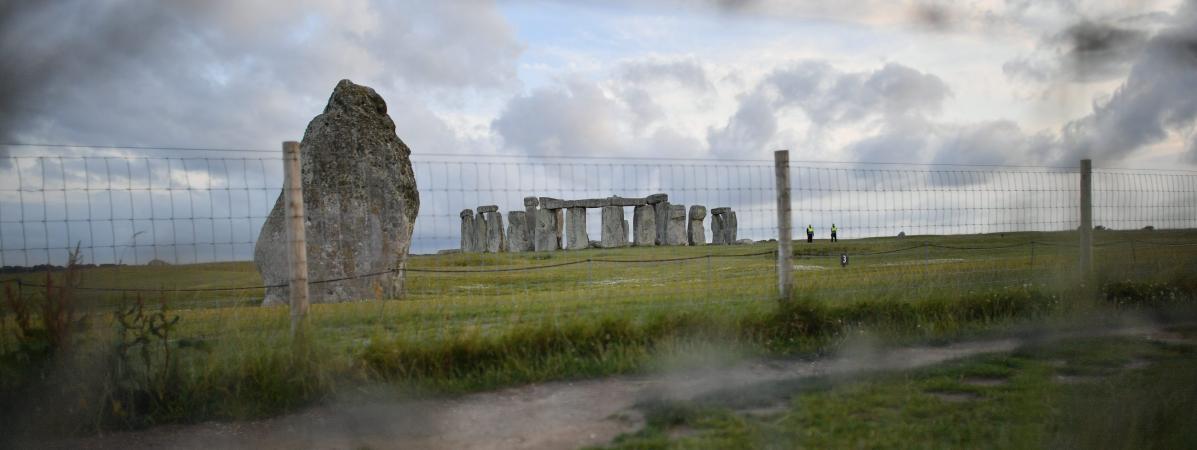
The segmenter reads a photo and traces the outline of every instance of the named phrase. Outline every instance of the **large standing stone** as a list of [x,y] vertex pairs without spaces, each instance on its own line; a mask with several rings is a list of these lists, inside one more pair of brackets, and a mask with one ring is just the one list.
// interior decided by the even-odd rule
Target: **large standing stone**
[[489,253],[498,253],[507,251],[507,245],[504,228],[502,213],[497,211],[486,212],[487,234],[486,251]]
[[556,233],[557,227],[557,215],[555,210],[541,209],[537,209],[535,217],[534,248],[535,252],[542,252],[558,250],[560,248]]
[[670,205],[667,194],[661,193],[646,196],[646,203],[653,206],[654,210],[656,228],[655,245],[666,245],[667,237],[667,230],[669,218],[669,209]]
[[526,237],[528,241],[529,248],[534,248],[534,241],[536,221],[536,212],[539,201],[538,197],[524,197],[526,229]]
[[736,214],[733,210],[723,214],[724,219],[723,228],[724,235],[723,242],[730,245],[737,243],[737,230],[738,226]]
[[703,221],[706,216],[706,207],[698,205],[692,205],[689,210],[687,237],[688,244],[692,246],[701,245],[705,245],[706,241],[703,225]]
[[473,251],[474,245],[474,220],[473,211],[470,209],[463,209],[459,215],[461,219],[460,244],[460,248],[461,252],[469,252]]
[[[396,298],[403,296],[404,272],[420,201],[410,159],[410,150],[395,133],[395,124],[387,114],[386,103],[373,89],[344,80],[337,84],[323,112],[309,123],[303,138],[300,155],[305,214],[306,252],[310,281],[349,278],[340,281],[312,284],[309,291],[310,302],[321,303],[376,297]],[[289,271],[283,198],[281,193],[262,228],[255,247],[255,262],[264,283],[267,287],[263,305],[289,303]]]
[[601,245],[604,248],[612,248],[625,247],[627,244],[627,237],[626,222],[624,219],[624,208],[619,206],[607,206],[602,208]]
[[527,216],[525,211],[512,211],[508,213],[507,245],[510,252],[525,252],[534,250],[531,237],[527,232]]
[[478,212],[475,217],[475,250],[473,251],[480,253],[487,251],[487,245],[489,238],[489,230],[486,213]]
[[724,238],[723,228],[724,222],[724,214],[711,214],[711,226],[712,244],[717,245],[724,244],[723,240]]
[[575,250],[588,248],[589,244],[589,239],[586,228],[587,210],[583,207],[568,208],[567,224],[568,223],[567,237],[568,241],[568,249]]
[[555,216],[556,231],[555,229],[557,245],[556,243],[557,250],[565,248],[564,231],[565,224],[564,209],[554,209]]
[[653,206],[647,205],[635,206],[633,213],[633,242],[635,246],[654,246],[656,235],[655,214]]
[[686,231],[687,227],[686,212],[684,205],[670,205],[666,230],[666,238],[665,245],[686,245],[687,241],[687,235]]

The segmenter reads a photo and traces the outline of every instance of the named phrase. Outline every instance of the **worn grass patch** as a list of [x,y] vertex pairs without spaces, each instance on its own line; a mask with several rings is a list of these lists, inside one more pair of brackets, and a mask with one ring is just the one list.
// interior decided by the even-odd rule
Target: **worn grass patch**
[[[881,373],[841,379],[819,378],[769,384],[715,394],[690,402],[643,406],[648,425],[643,431],[619,437],[611,448],[1175,448],[1196,448],[1197,436],[1197,347],[1128,336],[1044,342],[1030,345],[1006,355],[986,355],[905,373]],[[1091,383],[1060,383],[1055,380],[1070,367],[1103,375]],[[769,402],[783,402],[788,408],[765,416],[741,413]],[[1126,368],[1124,362],[1149,359],[1151,365]],[[669,430],[683,427],[692,431],[685,437],[670,435]]]

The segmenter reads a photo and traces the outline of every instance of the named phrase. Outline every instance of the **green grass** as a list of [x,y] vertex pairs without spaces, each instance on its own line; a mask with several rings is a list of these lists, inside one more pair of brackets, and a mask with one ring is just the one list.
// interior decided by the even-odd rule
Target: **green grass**
[[[892,344],[953,339],[1029,320],[1046,320],[1094,308],[1094,298],[1106,298],[1109,307],[1161,309],[1194,302],[1197,248],[1153,246],[1131,248],[1108,244],[1097,248],[1099,288],[1078,289],[1072,233],[1011,233],[963,236],[919,236],[795,244],[797,293],[791,302],[776,306],[775,255],[738,256],[770,251],[775,245],[639,248],[529,254],[413,256],[408,268],[445,270],[512,269],[573,262],[577,264],[543,270],[477,273],[408,272],[406,298],[314,305],[309,316],[309,341],[291,342],[287,309],[255,307],[261,290],[209,293],[140,293],[150,305],[166,304],[168,315],[180,318],[167,343],[178,364],[168,383],[112,379],[113,355],[120,340],[112,314],[117,305],[128,305],[136,294],[80,291],[78,301],[89,316],[74,352],[36,363],[21,355],[9,313],[0,323],[0,396],[6,416],[31,416],[35,426],[72,431],[218,419],[246,419],[272,415],[370,387],[401,395],[442,395],[530,382],[646,371],[695,347],[716,346],[736,357],[819,352],[855,330],[868,329]],[[159,289],[209,288],[254,285],[260,281],[251,263],[217,263],[163,267],[118,267],[87,269],[83,274],[83,287]],[[1197,231],[1098,232],[1098,244],[1129,238],[1162,241],[1197,241]],[[45,274],[21,274],[23,296],[36,299],[41,293],[27,284],[43,282]],[[13,405],[29,402],[60,405],[55,414],[35,414]],[[114,391],[130,393],[136,404],[118,406],[105,399]],[[841,251],[856,255],[847,269],[838,266]],[[156,373],[157,367],[134,364],[136,374]],[[937,246],[866,256],[926,244]],[[149,350],[151,361],[158,361],[160,350]],[[1040,241],[1032,258],[1030,240]]]
[[[1060,340],[1027,346],[1009,354],[986,355],[905,373],[874,373],[851,378],[820,378],[763,384],[736,391],[714,393],[691,402],[649,402],[642,405],[648,424],[645,430],[618,438],[612,447],[631,449],[676,448],[1103,448],[1120,449],[1159,448],[1195,448],[1197,440],[1197,348],[1192,344],[1167,343],[1127,337]],[[1197,328],[1186,329],[1189,337],[1197,339]]]

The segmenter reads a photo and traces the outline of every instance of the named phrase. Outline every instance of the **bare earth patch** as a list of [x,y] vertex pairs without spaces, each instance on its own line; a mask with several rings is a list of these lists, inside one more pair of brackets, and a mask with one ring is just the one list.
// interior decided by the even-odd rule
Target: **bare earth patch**
[[928,392],[928,394],[942,401],[952,403],[959,403],[977,400],[981,397],[978,394],[970,392],[950,391],[931,391],[933,392]]

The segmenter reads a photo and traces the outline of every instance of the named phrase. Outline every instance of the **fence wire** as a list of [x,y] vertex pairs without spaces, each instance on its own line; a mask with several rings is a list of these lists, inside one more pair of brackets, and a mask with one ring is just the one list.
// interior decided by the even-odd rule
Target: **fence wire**
[[[458,330],[497,330],[513,325],[619,313],[632,314],[727,313],[762,307],[776,297],[777,214],[772,161],[733,161],[412,155],[419,202],[408,258],[401,264],[371,262],[384,249],[374,244],[388,221],[403,214],[389,203],[364,213],[344,204],[340,214],[309,218],[308,240],[343,258],[342,262],[309,274],[314,291],[325,293],[358,292],[349,308],[380,323],[402,323],[404,331],[419,336],[448,336]],[[29,297],[46,288],[46,270],[65,264],[71,251],[79,248],[84,279],[76,291],[91,309],[112,309],[138,295],[236,322],[245,308],[258,306],[269,289],[285,288],[285,281],[263,279],[254,260],[261,231],[278,199],[282,182],[282,157],[256,153],[251,157],[228,157],[192,149],[170,156],[149,156],[125,148],[125,153],[13,156],[0,163],[0,280]],[[985,290],[1067,282],[1076,274],[1079,216],[1079,171],[1061,168],[802,163],[791,166],[795,285],[800,293],[843,302],[880,298],[898,301],[935,296],[952,297]],[[1164,273],[1197,271],[1197,174],[1182,172],[1110,169],[1093,171],[1096,270],[1124,277],[1150,278]],[[525,197],[568,200],[646,197],[666,193],[670,204],[684,206],[688,225],[690,206],[705,206],[704,244],[603,248],[604,220],[600,208],[585,209],[585,250],[477,252],[462,248],[462,211],[494,204],[503,219],[502,233],[510,233],[512,212],[526,214]],[[337,181],[346,189],[373,189],[380,177],[379,167],[359,163]],[[735,243],[713,246],[713,207],[736,212]],[[346,328],[360,326],[353,318],[317,308],[313,313],[324,326]],[[635,226],[634,207],[621,208],[630,229],[620,229],[630,243]],[[337,194],[312,188],[304,196],[330,202]],[[255,318],[244,330],[275,328]],[[563,245],[578,230],[563,223]],[[401,290],[389,288],[400,277]]]

